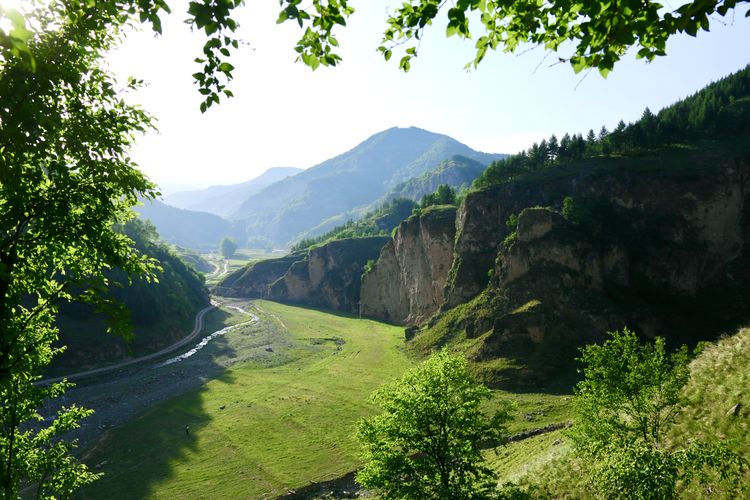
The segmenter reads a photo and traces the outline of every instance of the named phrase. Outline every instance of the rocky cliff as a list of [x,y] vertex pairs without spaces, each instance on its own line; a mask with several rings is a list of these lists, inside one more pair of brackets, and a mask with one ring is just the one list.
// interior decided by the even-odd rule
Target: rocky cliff
[[[629,326],[646,335],[662,335],[679,342],[709,338],[749,318],[750,296],[744,286],[750,278],[750,163],[747,159],[725,160],[720,165],[696,164],[676,170],[651,167],[641,159],[637,168],[620,168],[617,162],[568,175],[558,175],[544,182],[512,183],[469,194],[457,215],[458,232],[450,279],[446,287],[446,301],[441,318],[416,340],[434,346],[462,338],[470,343],[469,356],[481,364],[499,357],[518,360],[534,369],[521,374],[506,366],[488,378],[514,380],[514,384],[537,383],[555,371],[558,360],[573,358],[580,344],[601,339],[606,331]],[[469,299],[470,303],[449,309]]]
[[345,311],[356,312],[359,305],[361,277],[365,264],[377,257],[381,249],[389,240],[385,235],[361,238],[352,238],[335,241],[310,250],[306,258],[293,263],[284,274],[270,286],[269,299],[297,303]]
[[[740,213],[745,202],[743,190],[746,162],[727,161],[720,169],[715,165],[695,165],[687,152],[674,152],[670,162],[684,162],[685,168],[674,171],[660,169],[663,158],[602,159],[586,168],[567,174],[563,173],[543,180],[533,179],[501,185],[468,194],[457,216],[456,254],[446,292],[446,306],[451,307],[463,303],[479,293],[488,283],[487,273],[493,264],[501,243],[512,230],[506,223],[511,216],[528,207],[549,206],[560,208],[564,197],[609,200],[615,206],[636,209],[648,220],[651,215],[663,219],[678,218],[680,230],[690,234],[672,234],[673,239],[695,236],[711,246],[712,257],[724,262],[738,252],[742,244],[741,236],[737,233]],[[666,229],[666,237],[678,229]],[[633,229],[636,239],[639,228]]]
[[249,265],[229,275],[214,288],[214,294],[230,297],[244,297],[255,298],[264,297],[268,299],[352,312],[357,312],[360,299],[361,276],[365,265],[368,261],[376,259],[382,247],[391,239],[385,236],[341,239],[313,248],[308,251],[293,253],[280,258],[264,260]]
[[306,253],[293,253],[283,257],[263,260],[250,264],[230,274],[217,284],[213,291],[218,295],[230,297],[238,297],[259,298],[268,296],[271,285],[285,274],[294,263],[305,259]]
[[453,257],[456,208],[448,206],[429,208],[420,215],[411,217],[400,224],[395,233],[394,238],[383,247],[377,262],[363,278],[361,296],[362,314],[400,324],[413,325],[422,323],[438,310],[444,302],[444,288]]

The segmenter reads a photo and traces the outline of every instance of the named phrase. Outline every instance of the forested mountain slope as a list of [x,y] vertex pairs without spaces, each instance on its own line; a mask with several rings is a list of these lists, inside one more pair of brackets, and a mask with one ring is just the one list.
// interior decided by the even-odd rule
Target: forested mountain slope
[[441,185],[447,185],[457,190],[470,187],[475,179],[481,175],[486,168],[487,164],[459,155],[455,155],[449,159],[444,160],[434,169],[396,185],[385,196],[386,200],[402,198],[418,201],[425,195],[432,193]]
[[232,223],[214,214],[182,209],[171,206],[157,200],[147,201],[142,205],[135,207],[136,211],[142,219],[147,220],[154,224],[160,236],[164,241],[196,250],[216,250],[223,238],[235,234]]
[[263,237],[278,245],[292,242],[295,238],[329,218],[349,212],[355,207],[366,206],[376,201],[397,184],[435,168],[441,161],[459,154],[485,164],[503,155],[494,155],[477,152],[449,137],[413,127],[408,129],[392,128],[374,135],[348,152],[326,161],[294,176],[273,184],[247,199],[231,218],[239,221],[244,233],[244,238]]
[[[615,131],[549,138],[518,155],[492,163],[457,210],[452,262],[448,270],[436,264],[444,259],[444,252],[409,254],[411,248],[429,248],[434,237],[451,232],[450,224],[439,231],[417,226],[399,235],[373,268],[378,278],[364,281],[362,294],[364,311],[378,317],[422,327],[410,345],[424,353],[448,344],[465,352],[490,382],[532,387],[555,379],[563,368],[571,366],[578,345],[600,340],[606,331],[628,326],[647,336],[662,335],[677,343],[714,338],[750,319],[750,298],[745,285],[750,279],[750,69],[745,69],[656,114],[646,110],[637,124],[620,124]],[[427,280],[401,279],[398,275],[418,266],[444,272]],[[392,295],[420,296],[413,309],[403,309],[408,300],[387,302]],[[430,284],[445,279],[443,291],[431,290]],[[431,305],[433,317],[425,322],[426,305]]]
[[130,314],[134,335],[131,343],[107,334],[104,315],[83,304],[67,304],[62,307],[58,323],[60,327],[60,344],[67,346],[66,351],[55,359],[51,367],[53,373],[68,373],[115,362],[133,355],[139,355],[155,351],[176,341],[192,330],[195,313],[209,303],[209,296],[202,277],[192,267],[187,265],[164,245],[158,242],[158,236],[152,225],[133,218],[121,230],[132,239],[140,252],[159,261],[161,269],[157,274],[158,282],[148,282],[142,279],[134,279],[131,285],[122,271],[115,269],[109,273],[110,284],[108,293],[112,298],[124,304]]

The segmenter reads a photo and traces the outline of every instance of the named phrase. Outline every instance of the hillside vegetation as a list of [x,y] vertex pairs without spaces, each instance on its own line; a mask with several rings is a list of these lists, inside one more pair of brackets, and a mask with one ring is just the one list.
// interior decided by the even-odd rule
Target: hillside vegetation
[[136,247],[141,253],[158,260],[161,270],[157,272],[158,282],[148,282],[142,279],[134,279],[130,284],[122,271],[113,270],[108,273],[111,281],[108,293],[113,299],[124,304],[130,316],[134,332],[131,339],[124,339],[106,334],[105,315],[92,310],[89,306],[81,304],[68,304],[63,307],[58,323],[61,331],[59,344],[67,346],[67,350],[52,363],[49,374],[63,374],[111,363],[124,358],[155,351],[180,339],[192,330],[195,314],[208,304],[209,298],[203,277],[192,267],[186,264],[165,245],[158,241],[158,236],[153,226],[132,218],[121,230],[135,242]]
[[413,127],[408,129],[392,128],[374,135],[352,149],[296,175],[273,184],[247,199],[231,218],[239,223],[248,237],[264,238],[276,246],[292,242],[311,229],[332,218],[375,203],[393,187],[400,183],[434,169],[440,162],[458,154],[485,164],[503,155],[497,155],[478,152],[449,137]]
[[304,250],[333,241],[348,238],[383,235],[389,235],[399,225],[401,221],[410,216],[417,204],[410,199],[398,198],[386,203],[356,220],[348,220],[345,224],[338,226],[319,236],[304,238],[292,246],[291,251],[296,252]]
[[[661,110],[655,116],[647,107],[643,113],[641,119],[627,126],[622,120],[612,132],[603,127],[597,134],[591,129],[585,137],[581,134],[565,134],[559,139],[554,135],[533,145],[527,151],[493,162],[473,184],[477,189],[516,180],[543,181],[544,177],[533,175],[558,167],[567,167],[566,171],[587,169],[588,164],[585,160],[606,157],[635,157],[636,161],[632,165],[638,168],[638,156],[664,148],[678,145],[695,149],[709,149],[715,146],[702,140],[729,142],[735,138],[746,137],[750,129],[750,66],[707,86],[691,96]],[[657,167],[667,170],[675,163],[668,162]]]
[[487,165],[478,161],[455,154],[451,159],[444,160],[434,169],[394,186],[385,196],[386,199],[406,198],[418,202],[423,196],[435,192],[440,185],[447,185],[459,191],[472,185],[473,181],[485,171]]
[[[690,364],[690,378],[682,393],[685,403],[668,435],[671,448],[685,446],[694,441],[715,443],[723,440],[750,464],[750,442],[746,439],[750,424],[750,402],[746,390],[750,381],[750,372],[745,368],[750,365],[750,329],[745,328],[706,347]],[[532,497],[549,498],[585,498],[593,496],[593,488],[590,482],[590,466],[573,457],[569,440],[562,430],[507,445],[487,454],[488,460],[504,482],[514,482],[533,493]],[[715,485],[708,490],[693,481],[688,484],[680,484],[678,490],[679,498],[698,498],[707,497],[725,499],[736,498],[736,492],[731,493]],[[744,482],[746,489],[750,481],[750,469],[746,469]]]

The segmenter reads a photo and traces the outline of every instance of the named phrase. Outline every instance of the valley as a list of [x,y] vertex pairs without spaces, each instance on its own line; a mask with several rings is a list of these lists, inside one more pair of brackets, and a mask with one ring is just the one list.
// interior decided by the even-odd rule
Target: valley
[[[201,337],[224,328],[231,328],[190,357],[169,364],[153,360],[103,376],[86,378],[66,393],[63,404],[73,401],[95,410],[74,435],[81,441],[81,458],[96,471],[105,473],[104,478],[80,493],[79,498],[130,498],[134,495],[152,498],[239,496],[259,498],[302,492],[354,494],[361,489],[337,480],[362,465],[353,431],[356,420],[376,410],[366,399],[377,386],[395,379],[419,360],[403,351],[402,330],[382,323],[265,301],[224,300],[219,308],[209,312]],[[508,430],[515,435],[549,426],[564,425],[570,420],[569,394],[497,392],[495,398],[516,400],[518,413]],[[510,468],[517,444],[485,452],[496,468]],[[249,322],[241,309],[257,314],[258,320]],[[545,436],[530,441],[552,442]],[[120,485],[132,484],[125,493]],[[559,431],[550,435],[559,439]]]
[[[496,152],[477,150],[448,135],[415,126],[392,126],[406,118],[359,116],[370,124],[356,141],[330,134],[331,147],[302,151],[303,137],[263,135],[279,156],[261,158],[258,137],[245,137],[257,121],[275,127],[263,114],[242,116],[243,125],[217,121],[244,150],[228,163],[220,141],[184,141],[161,166],[191,180],[184,152],[202,160],[203,187],[166,195],[128,156],[138,133],[152,131],[157,120],[125,103],[99,60],[117,34],[79,20],[98,15],[118,30],[136,11],[160,33],[163,2],[117,9],[105,0],[70,14],[64,1],[49,15],[30,13],[51,32],[39,37],[0,8],[0,19],[14,24],[9,36],[0,25],[0,64],[0,96],[0,476],[0,498],[165,499],[218,498],[370,498],[508,500],[575,498],[745,498],[750,490],[750,165],[750,66],[746,66],[655,112],[645,107],[633,121],[554,133],[510,154],[499,152],[501,141],[486,140]],[[229,96],[234,66],[221,59],[240,47],[229,5],[190,3],[191,29],[206,34],[201,71],[192,75],[202,94],[201,113]],[[283,0],[279,22],[313,23],[294,50],[308,66],[336,66],[338,42],[320,22],[330,15],[339,27],[351,12],[345,2],[316,2],[313,19],[294,2]],[[417,40],[441,6],[421,3],[417,13],[408,2],[393,13],[383,44]],[[467,5],[450,8],[448,33],[468,37]],[[485,13],[480,20],[509,36],[508,26]],[[478,62],[499,40],[478,39]],[[576,72],[601,55],[574,55]],[[417,47],[409,47],[399,65],[406,72]],[[669,28],[690,33],[692,19]],[[639,57],[664,48],[658,38]],[[135,92],[143,82],[130,78],[126,88]],[[510,102],[489,114],[503,115]],[[443,112],[431,103],[435,121]],[[388,61],[392,49],[378,49]]]
[[[313,481],[332,479],[353,469],[359,462],[358,447],[352,436],[354,420],[374,411],[366,401],[369,393],[382,383],[397,377],[413,363],[401,349],[402,330],[380,323],[264,301],[250,306],[259,315],[259,322],[231,330],[188,359],[159,368],[148,368],[103,385],[81,385],[66,396],[95,408],[98,415],[84,424],[95,430],[83,451],[85,460],[107,474],[106,479],[81,492],[82,498],[183,497],[275,496]],[[229,314],[222,309],[208,315],[209,330],[243,320],[242,315]],[[121,484],[133,485],[123,492]]]
[[[483,443],[482,457],[502,491],[522,491],[525,498],[587,497],[598,487],[587,482],[599,472],[582,459],[570,428],[575,429],[581,376],[576,357],[584,345],[605,342],[607,333],[635,327],[646,340],[665,336],[670,347],[712,341],[749,321],[744,283],[750,276],[747,130],[744,125],[732,131],[732,139],[703,132],[668,132],[677,136],[663,146],[650,143],[643,131],[656,119],[646,112],[641,121],[599,138],[577,135],[534,145],[528,153],[493,160],[487,167],[456,155],[398,184],[390,172],[392,187],[382,203],[333,216],[326,223],[306,222],[309,230],[267,239],[270,245],[257,250],[240,249],[233,255],[203,254],[214,269],[205,277],[219,308],[207,314],[210,326],[199,348],[169,362],[124,372],[101,384],[84,382],[68,396],[97,411],[78,435],[84,437],[83,459],[105,477],[79,493],[82,498],[124,498],[119,487],[139,477],[127,494],[148,497],[350,498],[379,492],[366,490],[353,479],[365,462],[355,435],[356,421],[376,413],[370,394],[442,349],[466,361],[471,377],[491,389],[492,400],[482,405],[485,414],[513,403],[504,443]],[[698,437],[724,442],[705,428],[677,417],[667,447],[678,449]],[[674,106],[692,109],[720,88],[746,88],[747,71]],[[728,424],[731,408],[710,416],[729,436],[738,436],[747,423]],[[747,115],[746,99],[730,101],[722,120]],[[361,154],[359,148],[313,169],[327,171]],[[395,129],[365,141],[363,149],[394,141]],[[743,396],[730,384],[739,420],[747,417]],[[692,368],[696,381],[702,381],[701,366],[716,364],[697,354]],[[704,399],[706,388],[683,388],[686,401]],[[278,196],[283,186],[301,182],[293,176],[267,187]],[[295,242],[289,253],[270,249],[271,242]],[[749,454],[737,441],[727,441],[735,457]],[[689,146],[674,142],[680,134],[699,134]],[[681,485],[686,495],[697,485],[688,481]],[[262,189],[248,198],[272,196]],[[735,491],[718,481],[717,491]]]

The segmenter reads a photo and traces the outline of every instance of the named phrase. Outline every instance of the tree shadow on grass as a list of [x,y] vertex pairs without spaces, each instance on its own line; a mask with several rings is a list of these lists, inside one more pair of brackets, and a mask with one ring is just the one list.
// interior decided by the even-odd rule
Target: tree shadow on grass
[[[202,430],[210,423],[215,413],[225,408],[209,408],[205,399],[206,381],[217,380],[225,384],[234,384],[235,378],[222,361],[236,357],[235,350],[225,336],[216,336],[204,347],[188,358],[165,365],[155,363],[118,375],[110,380],[88,382],[73,390],[66,397],[67,403],[75,401],[96,411],[96,415],[83,422],[87,427],[86,443],[80,454],[83,461],[95,472],[104,472],[104,477],[78,493],[77,498],[133,499],[153,496],[154,489],[160,482],[173,477],[175,465],[188,461],[192,455],[200,453],[200,438]],[[209,324],[217,325],[230,315],[218,309]],[[209,329],[201,338],[214,331]],[[192,347],[188,345],[182,352]]]

